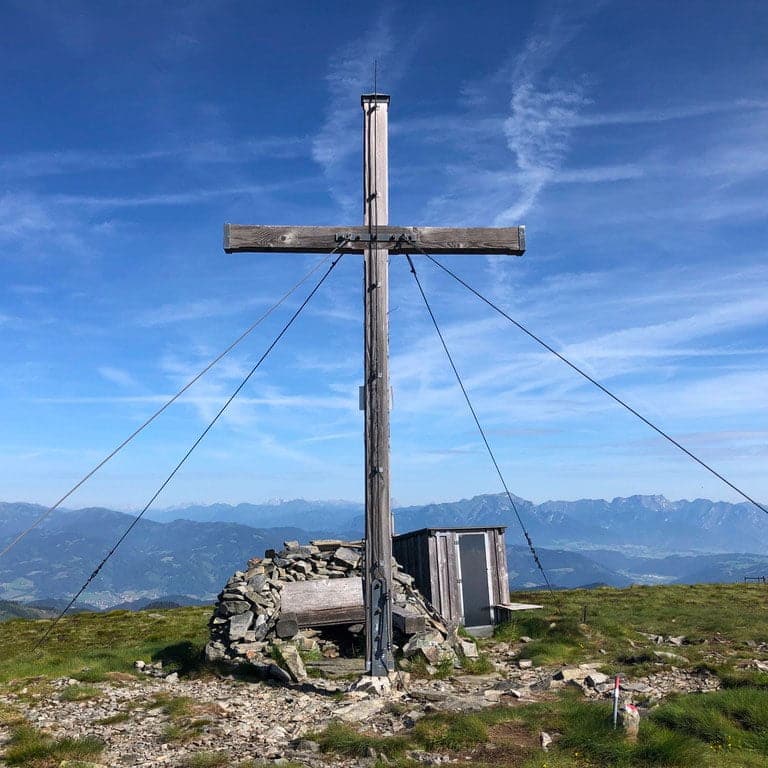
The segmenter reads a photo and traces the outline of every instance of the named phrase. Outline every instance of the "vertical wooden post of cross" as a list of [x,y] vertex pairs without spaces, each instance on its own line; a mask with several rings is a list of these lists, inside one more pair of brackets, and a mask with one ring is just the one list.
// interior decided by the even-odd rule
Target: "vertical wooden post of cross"
[[394,670],[392,647],[392,610],[391,589],[392,567],[392,529],[390,503],[390,416],[389,412],[390,394],[388,364],[388,247],[378,247],[376,238],[378,226],[388,224],[388,117],[389,95],[369,94],[361,97],[363,112],[363,187],[364,225],[368,228],[369,244],[364,251],[364,343],[365,415],[365,556],[366,658],[368,675],[378,677],[385,676]]
[[364,380],[365,440],[365,565],[366,656],[368,676],[383,678],[395,669],[392,648],[392,527],[390,504],[390,451],[388,349],[388,256],[390,249],[399,253],[446,254],[499,254],[522,255],[525,250],[525,231],[523,226],[502,228],[388,227],[388,118],[389,96],[378,94],[362,95],[363,121],[363,226],[282,226],[226,224],[224,230],[224,248],[227,253],[257,252],[280,253],[364,253]]

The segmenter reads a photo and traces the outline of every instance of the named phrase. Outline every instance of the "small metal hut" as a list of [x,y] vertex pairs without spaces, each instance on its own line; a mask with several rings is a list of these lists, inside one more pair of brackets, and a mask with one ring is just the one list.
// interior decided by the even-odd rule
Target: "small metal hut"
[[454,626],[462,625],[469,629],[480,630],[491,627],[503,619],[504,609],[509,603],[509,588],[505,546],[505,526],[489,527],[465,527],[425,528],[395,536],[393,540],[393,555],[404,570],[414,578],[416,586],[445,620]]

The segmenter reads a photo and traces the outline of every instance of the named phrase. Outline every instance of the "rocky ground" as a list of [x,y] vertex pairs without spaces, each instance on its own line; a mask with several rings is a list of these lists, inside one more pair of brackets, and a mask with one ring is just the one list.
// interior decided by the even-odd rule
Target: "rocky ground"
[[[115,674],[111,680],[88,685],[69,679],[40,680],[7,686],[0,700],[6,714],[2,722],[9,723],[8,711],[24,717],[31,725],[56,737],[93,735],[107,743],[97,763],[106,766],[189,766],[200,753],[226,753],[227,765],[256,765],[351,766],[374,762],[375,754],[364,760],[323,755],[311,736],[336,719],[383,736],[406,731],[427,713],[444,710],[463,711],[501,704],[518,705],[549,698],[565,686],[577,686],[590,698],[610,697],[614,681],[598,671],[599,661],[568,667],[534,667],[530,662],[518,659],[520,643],[497,643],[486,648],[495,671],[482,675],[455,674],[445,679],[418,679],[402,674],[399,689],[385,696],[350,690],[350,679],[331,679],[332,672],[350,677],[361,670],[360,660],[325,660],[316,668],[329,676],[298,683],[280,683],[274,680],[248,681],[231,677],[180,678],[175,674],[162,678],[160,669],[151,674]],[[642,677],[624,681],[625,696],[647,705],[673,691],[703,691],[716,689],[720,683],[712,674],[670,667],[670,658],[659,657],[657,669]],[[445,755],[414,753],[409,756],[426,764],[446,763]],[[2,727],[3,739],[10,733],[8,725]]]

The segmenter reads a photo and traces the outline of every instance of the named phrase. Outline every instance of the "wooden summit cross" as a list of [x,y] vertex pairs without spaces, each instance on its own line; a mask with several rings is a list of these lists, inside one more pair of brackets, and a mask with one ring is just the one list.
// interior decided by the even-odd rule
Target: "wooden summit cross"
[[388,226],[388,95],[368,94],[361,97],[363,112],[363,226],[270,226],[225,224],[224,252],[331,253],[364,253],[364,265],[365,539],[366,662],[368,675],[382,677],[395,670],[392,649],[392,608],[391,597],[392,529],[390,505],[390,442],[388,351],[388,263],[390,250],[399,253],[455,254],[461,253],[521,255],[525,249],[525,227],[493,228],[445,228]]

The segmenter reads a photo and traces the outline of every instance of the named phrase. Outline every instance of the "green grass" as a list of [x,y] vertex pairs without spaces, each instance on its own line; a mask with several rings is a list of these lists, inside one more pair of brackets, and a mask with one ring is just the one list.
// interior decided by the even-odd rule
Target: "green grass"
[[377,754],[381,753],[389,757],[401,756],[409,745],[409,740],[404,737],[380,737],[360,733],[350,726],[337,722],[333,722],[324,731],[307,737],[318,742],[323,751],[351,757],[366,757],[371,747]]
[[186,757],[178,764],[178,768],[226,768],[231,765],[231,760],[227,752],[219,751],[215,752],[207,751],[193,754]]
[[499,641],[514,642],[525,636],[530,637],[533,641],[522,645],[518,658],[533,660],[536,665],[577,663],[596,650],[594,643],[592,643],[574,617],[566,615],[541,616],[540,614],[522,615],[496,628],[494,638]]
[[[594,765],[604,765],[618,768],[768,768],[768,690],[740,688],[702,694],[677,695],[655,709],[642,720],[637,744],[628,743],[623,737],[623,731],[612,729],[610,704],[589,702],[570,694],[551,704],[543,703],[517,709],[518,716],[527,722],[532,731],[541,729],[562,734],[552,749],[552,754],[566,766],[590,767]],[[544,763],[534,761],[525,768],[536,768]]]
[[153,696],[148,703],[148,708],[161,708],[163,713],[174,719],[190,716],[193,710],[194,699],[184,696],[174,696],[165,692],[161,692]]
[[481,675],[490,674],[496,670],[488,655],[480,653],[477,658],[462,658],[461,663],[462,669],[465,674],[476,675]]
[[4,702],[0,702],[0,726],[14,726],[19,725],[25,722],[25,719],[23,715],[18,709],[11,705]]
[[130,714],[127,712],[118,712],[112,715],[102,718],[96,721],[99,725],[110,725],[128,721],[130,718]]
[[414,678],[419,678],[446,679],[454,674],[454,664],[453,659],[449,658],[441,661],[436,666],[430,665],[422,655],[418,654],[409,660],[408,670]]
[[[411,730],[394,737],[383,737],[359,732],[350,726],[336,723],[314,737],[325,751],[351,757],[365,757],[371,749],[404,768],[413,764],[404,756],[411,749],[451,754],[469,768],[493,765],[502,768],[595,768],[600,765],[616,768],[768,768],[768,691],[741,688],[710,693],[674,697],[642,719],[638,743],[627,742],[621,729],[613,730],[610,703],[589,701],[570,691],[557,699],[520,707],[495,707],[467,713],[435,713],[422,718]],[[519,744],[495,755],[490,763],[482,761],[483,745],[494,739],[494,726],[516,722],[528,735],[528,746]],[[558,737],[547,754],[531,750],[530,744],[542,729]]]
[[146,705],[148,709],[159,708],[169,717],[170,721],[161,734],[161,739],[165,742],[185,742],[193,739],[202,733],[205,727],[212,721],[206,716],[210,710],[209,706],[196,703],[192,698],[184,696],[173,696],[164,692],[155,695]]
[[197,719],[186,719],[171,723],[164,728],[161,735],[161,741],[168,743],[174,742],[181,743],[192,740],[202,733],[206,725],[210,725],[210,720],[203,718]]
[[768,756],[768,691],[743,687],[719,691],[700,696],[675,696],[656,709],[652,716],[652,721],[675,732],[689,734],[711,746],[726,750],[746,749]]
[[87,685],[77,684],[75,685],[70,685],[63,689],[59,697],[60,701],[74,701],[74,702],[90,700],[98,698],[102,696],[102,691],[93,686]]
[[103,742],[93,737],[54,739],[29,726],[19,726],[12,731],[4,756],[5,763],[10,766],[25,766],[25,768],[47,768],[59,765],[62,760],[85,760],[99,755],[104,749]]
[[[569,619],[576,624],[580,623],[586,607],[587,626],[607,640],[627,638],[639,631],[663,635],[684,635],[694,642],[718,635],[739,646],[743,646],[749,641],[762,641],[768,634],[768,614],[762,610],[768,591],[763,585],[725,584],[701,584],[697,585],[633,586],[625,589],[603,588],[588,590],[571,590],[558,592],[554,600],[552,615]],[[542,592],[515,592],[510,599],[515,601],[542,602]],[[521,632],[536,637],[531,632]]]
[[475,712],[465,713],[437,713],[428,715],[421,719],[407,734],[385,737],[362,733],[348,725],[337,722],[332,723],[322,732],[308,736],[319,743],[323,751],[353,757],[365,757],[371,749],[390,758],[401,759],[407,749],[417,749],[437,751],[455,750],[478,745],[487,742],[490,726],[515,719],[515,709],[506,707],[493,707]]
[[43,674],[49,677],[73,677],[84,682],[96,682],[105,679],[109,672],[132,672],[134,660],[156,661],[161,659],[169,672],[193,673],[203,668],[202,651],[208,639],[207,623],[211,613],[210,607],[192,607],[154,612],[115,611],[107,614],[83,613],[65,617],[40,649],[32,653],[32,648],[48,625],[49,620],[13,620],[0,623],[0,682]]

